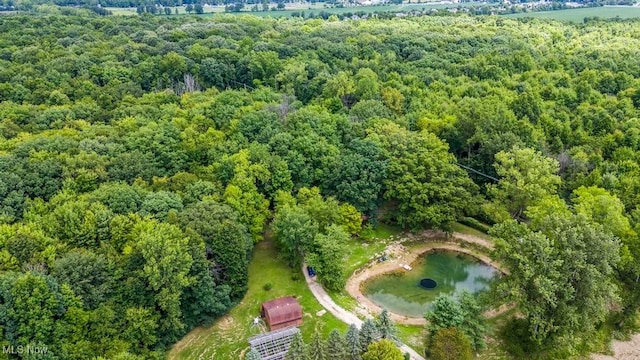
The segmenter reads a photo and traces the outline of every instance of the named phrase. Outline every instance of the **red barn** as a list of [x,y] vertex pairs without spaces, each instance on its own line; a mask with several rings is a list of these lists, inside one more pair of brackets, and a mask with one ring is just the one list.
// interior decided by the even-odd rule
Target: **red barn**
[[272,300],[264,303],[262,305],[260,313],[269,327],[271,331],[290,326],[298,326],[302,324],[302,308],[296,299],[290,296]]

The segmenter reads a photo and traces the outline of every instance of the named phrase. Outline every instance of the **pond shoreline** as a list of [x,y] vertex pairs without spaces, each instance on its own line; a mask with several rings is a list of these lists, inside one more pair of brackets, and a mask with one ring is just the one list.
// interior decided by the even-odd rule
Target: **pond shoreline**
[[[456,232],[450,240],[439,238],[434,239],[431,232],[420,237],[419,245],[410,249],[405,249],[402,245],[394,244],[388,247],[388,251],[396,255],[383,263],[372,262],[357,270],[348,278],[346,285],[346,292],[359,302],[359,312],[370,315],[379,314],[383,309],[364,295],[361,288],[364,282],[373,278],[396,271],[405,271],[401,265],[413,265],[425,254],[433,251],[442,250],[457,252],[471,256],[484,263],[504,273],[504,269],[498,264],[485,255],[464,247],[463,243],[468,242],[485,247],[489,247],[490,243],[483,239],[477,238],[478,241],[469,241],[469,235],[458,237]],[[398,324],[411,325],[426,325],[427,321],[421,317],[406,316],[389,311],[391,319]]]

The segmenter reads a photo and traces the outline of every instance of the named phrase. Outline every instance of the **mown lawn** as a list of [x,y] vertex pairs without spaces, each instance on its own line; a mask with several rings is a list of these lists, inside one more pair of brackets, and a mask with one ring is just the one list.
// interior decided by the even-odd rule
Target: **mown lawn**
[[[252,261],[249,270],[249,289],[243,301],[232,309],[228,315],[218,320],[212,326],[196,328],[189,333],[169,351],[167,355],[168,359],[240,359],[242,354],[248,347],[247,338],[257,333],[257,329],[251,327],[253,318],[258,316],[260,306],[262,302],[283,296],[292,295],[297,296],[302,306],[304,314],[304,322],[300,329],[308,342],[316,331],[320,331],[326,337],[331,330],[336,328],[345,333],[348,326],[328,313],[319,317],[315,314],[322,309],[309,290],[302,275],[298,276],[299,280],[292,280],[293,271],[279,258],[273,242],[264,240],[256,245]],[[270,282],[273,286],[270,291],[264,291],[263,285]]]
[[488,234],[481,231],[460,223],[456,222],[457,223],[454,223],[452,227],[455,232],[471,235],[479,237],[483,239],[489,240],[491,238]]
[[[376,254],[381,254],[388,244],[397,236],[402,233],[402,229],[397,227],[380,223],[374,228],[369,231],[364,231],[360,237],[352,238],[346,245],[346,252],[347,256],[345,261],[346,265],[345,269],[345,273],[347,277],[351,276],[354,271],[361,268],[372,260]],[[353,299],[344,289],[340,291],[335,291],[327,290],[332,299],[340,306],[352,312],[357,307],[357,301]]]

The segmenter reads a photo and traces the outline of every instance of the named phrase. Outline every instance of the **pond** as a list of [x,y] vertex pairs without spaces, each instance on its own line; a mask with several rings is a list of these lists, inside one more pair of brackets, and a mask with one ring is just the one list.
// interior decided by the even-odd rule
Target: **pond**
[[[456,252],[446,251],[430,252],[414,263],[411,271],[400,270],[396,272],[383,275],[370,279],[363,283],[363,294],[380,306],[400,315],[415,317],[422,317],[432,301],[441,293],[452,294],[465,290],[475,293],[489,288],[489,284],[498,274],[497,270],[474,257]],[[437,285],[433,288],[427,289],[419,284],[424,278],[433,279]]]

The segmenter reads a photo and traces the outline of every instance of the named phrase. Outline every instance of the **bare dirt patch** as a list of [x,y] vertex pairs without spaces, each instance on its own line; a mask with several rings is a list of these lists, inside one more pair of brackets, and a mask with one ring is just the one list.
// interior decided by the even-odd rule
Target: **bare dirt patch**
[[467,243],[478,245],[485,248],[489,250],[493,250],[494,246],[492,242],[486,239],[474,235],[457,232],[455,232],[449,235],[443,231],[431,230],[425,230],[418,235],[421,237],[427,239],[448,239],[461,241]]
[[614,354],[613,356],[598,354],[591,355],[591,359],[596,360],[640,360],[640,334],[636,334],[628,341],[622,341],[614,340],[611,345],[612,350]]

